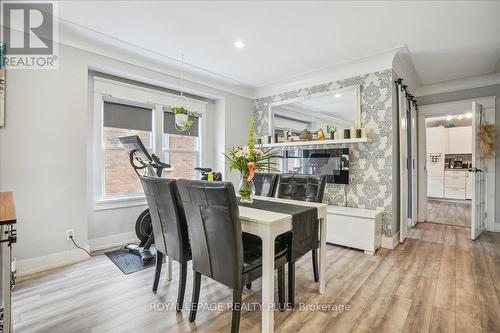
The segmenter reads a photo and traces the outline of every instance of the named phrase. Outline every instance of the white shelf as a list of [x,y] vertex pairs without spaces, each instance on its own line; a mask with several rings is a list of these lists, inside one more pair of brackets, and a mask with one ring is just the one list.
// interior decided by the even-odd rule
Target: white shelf
[[331,140],[333,139],[324,140],[306,141],[284,142],[280,143],[262,144],[263,148],[286,147],[293,146],[316,146],[329,145],[342,144],[363,143],[368,142],[368,138],[354,138],[350,139],[337,139]]

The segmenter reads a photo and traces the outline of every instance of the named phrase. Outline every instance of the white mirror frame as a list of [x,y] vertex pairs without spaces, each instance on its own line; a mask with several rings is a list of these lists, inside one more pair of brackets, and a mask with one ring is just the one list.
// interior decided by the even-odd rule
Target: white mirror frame
[[268,105],[269,133],[270,136],[273,136],[274,132],[274,123],[272,115],[272,108],[278,106],[284,105],[317,97],[332,95],[343,91],[352,90],[354,87],[356,90],[356,120],[355,125],[358,129],[362,127],[361,120],[361,85],[355,85],[351,86],[314,94],[305,96],[301,96],[284,100],[277,102],[271,103]]

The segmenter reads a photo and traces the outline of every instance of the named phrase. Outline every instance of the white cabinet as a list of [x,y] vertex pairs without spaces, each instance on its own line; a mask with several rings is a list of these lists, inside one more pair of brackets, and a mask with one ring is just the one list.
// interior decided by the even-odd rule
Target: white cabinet
[[466,193],[465,198],[471,200],[472,198],[473,189],[474,183],[474,178],[471,172],[467,172],[466,179]]
[[439,198],[443,198],[444,194],[443,189],[444,191],[444,177],[442,176],[428,176],[427,179],[427,195],[428,197]]
[[444,196],[445,198],[454,199],[465,200],[466,196],[466,175],[467,171],[445,171],[445,181]]
[[448,149],[448,129],[443,127],[430,127],[426,129],[426,140],[427,144],[426,146],[427,150],[427,154],[432,153],[445,153]]
[[365,253],[373,255],[377,249],[381,246],[382,230],[381,232],[382,218],[382,212],[377,210],[370,210],[366,209],[337,206],[328,206],[326,240],[328,243],[341,245],[364,250]]
[[448,147],[446,151],[449,154],[459,154],[472,153],[472,126],[464,126],[466,127],[461,127],[447,128],[448,134]]

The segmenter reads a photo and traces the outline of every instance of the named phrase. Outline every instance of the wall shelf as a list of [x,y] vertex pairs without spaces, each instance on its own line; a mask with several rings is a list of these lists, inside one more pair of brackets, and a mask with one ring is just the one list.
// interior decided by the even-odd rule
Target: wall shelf
[[350,139],[338,139],[330,140],[332,139],[324,140],[306,141],[284,142],[280,143],[262,144],[261,146],[264,148],[275,148],[288,147],[311,146],[318,146],[344,144],[360,143],[364,143],[369,142],[367,138],[354,138]]

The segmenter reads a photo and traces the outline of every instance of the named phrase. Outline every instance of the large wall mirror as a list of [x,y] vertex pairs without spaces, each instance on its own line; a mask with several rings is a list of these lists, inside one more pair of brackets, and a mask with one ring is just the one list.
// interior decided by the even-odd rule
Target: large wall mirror
[[361,118],[360,85],[340,89],[296,98],[274,103],[269,106],[270,131],[269,135],[273,136],[275,134],[281,135],[284,131],[290,130],[294,133],[298,134],[306,129],[311,132],[315,132],[322,128],[324,132],[329,128],[336,127],[338,131],[343,129],[355,127],[361,128]]

